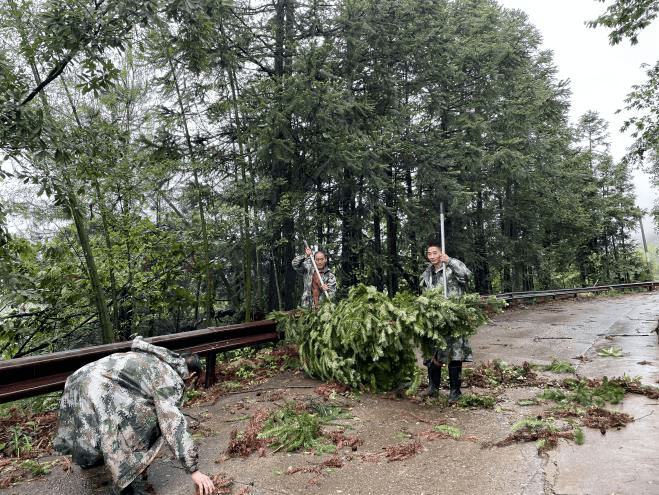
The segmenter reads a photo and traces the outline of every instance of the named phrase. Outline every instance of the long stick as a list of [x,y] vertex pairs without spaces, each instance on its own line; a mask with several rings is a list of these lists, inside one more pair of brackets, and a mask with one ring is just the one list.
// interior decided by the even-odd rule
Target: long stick
[[[316,273],[318,276],[321,287],[322,289],[323,281],[321,275],[319,271],[315,262],[313,253],[312,252],[311,261]],[[331,300],[329,293],[323,287],[323,292],[324,292],[328,300]],[[310,248],[306,240],[304,240],[305,246],[306,248]]]
[[278,280],[277,273],[276,265],[275,260],[274,253],[271,249],[272,265],[272,266],[275,282],[277,297],[278,301],[279,309],[281,312],[283,310],[283,306],[282,302],[281,293]]
[[[440,204],[440,211],[441,233],[441,249],[443,254],[445,254],[445,246],[444,223],[444,214],[443,201]],[[443,285],[444,293],[445,297],[448,297],[447,288],[447,277],[446,270],[447,268],[446,263],[442,263],[443,267]]]

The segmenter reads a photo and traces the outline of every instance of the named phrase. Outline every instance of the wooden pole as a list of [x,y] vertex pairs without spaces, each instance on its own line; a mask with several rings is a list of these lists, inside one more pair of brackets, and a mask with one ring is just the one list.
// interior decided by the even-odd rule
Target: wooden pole
[[[443,201],[440,204],[440,212],[441,234],[441,249],[443,254],[446,254],[445,248],[445,244],[444,221],[444,214]],[[447,267],[445,263],[442,263],[443,267],[443,285],[444,293],[445,297],[448,297],[447,286],[447,276],[446,271]]]

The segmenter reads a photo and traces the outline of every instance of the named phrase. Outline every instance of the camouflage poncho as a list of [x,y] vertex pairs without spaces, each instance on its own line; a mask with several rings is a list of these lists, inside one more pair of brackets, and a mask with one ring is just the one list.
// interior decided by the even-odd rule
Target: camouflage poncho
[[435,271],[433,265],[429,263],[426,269],[421,276],[420,285],[422,290],[443,287],[443,270],[446,269],[447,287],[448,296],[459,296],[464,294],[467,283],[471,276],[471,272],[462,261],[450,257],[445,267],[441,266],[439,270]]
[[[449,296],[462,296],[465,292],[466,286],[471,276],[471,272],[462,261],[450,257],[445,268],[443,266],[436,272],[433,265],[429,264],[421,276],[420,285],[422,290],[443,287],[443,270],[446,269],[447,283],[447,291]],[[447,349],[435,349],[435,359],[446,364],[451,361],[466,361],[468,362],[473,360],[471,347],[467,337],[462,337],[455,339],[447,338]]]
[[[312,279],[315,271],[312,262],[311,258],[304,255],[297,255],[292,261],[292,265],[295,270],[303,276],[304,290],[301,299],[300,306],[304,308],[311,309],[315,306],[312,291]],[[321,273],[321,277],[322,283],[328,285],[328,295],[333,299],[336,289],[336,280],[335,276],[326,265]],[[319,303],[327,299],[325,293],[321,290],[319,299]]]
[[186,420],[180,410],[188,371],[184,359],[169,350],[144,342],[140,336],[133,341],[131,352],[113,354],[81,368],[67,379],[60,406],[58,432],[54,442],[55,450],[63,454],[71,454],[74,462],[84,468],[106,463],[116,486],[121,489],[127,486],[151,463],[166,440],[188,473],[196,472],[198,453],[188,430]]

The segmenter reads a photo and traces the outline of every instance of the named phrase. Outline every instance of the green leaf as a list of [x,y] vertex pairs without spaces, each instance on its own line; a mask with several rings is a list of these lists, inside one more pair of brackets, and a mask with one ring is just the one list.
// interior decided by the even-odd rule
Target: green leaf
[[442,424],[440,425],[435,425],[433,428],[434,431],[445,433],[457,440],[458,439],[463,436],[463,432],[459,428],[448,425]]
[[622,349],[615,347],[611,347],[607,348],[604,348],[599,351],[598,350],[598,355],[605,357],[621,357],[622,355]]

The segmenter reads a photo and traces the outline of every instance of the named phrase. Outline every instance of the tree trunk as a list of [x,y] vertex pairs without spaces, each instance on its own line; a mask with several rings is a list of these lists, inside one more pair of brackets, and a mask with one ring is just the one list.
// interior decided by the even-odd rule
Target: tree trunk
[[[373,214],[373,260],[383,260],[381,233],[381,217],[379,208],[376,203]],[[374,266],[374,286],[380,291],[384,291],[384,280],[382,274],[382,268],[377,262]]]
[[392,166],[388,172],[389,186],[385,196],[385,202],[387,209],[385,214],[387,229],[387,260],[388,258],[387,285],[388,293],[390,297],[394,297],[398,290],[399,286],[399,268],[400,264],[398,252],[398,244],[397,240],[398,232],[397,205],[395,190],[395,182],[396,176],[395,171]]
[[[73,218],[81,247],[85,260],[86,266],[99,319],[102,337],[104,343],[109,343],[113,342],[115,338],[101,282],[97,270],[93,253],[91,247],[87,230],[87,226],[81,213],[80,212],[78,202],[74,192],[74,187],[66,177],[63,178],[64,185],[66,192],[62,191],[58,184],[53,184],[56,190],[59,189],[62,196],[66,198],[69,210]],[[40,88],[42,83],[38,72],[35,60],[31,55],[27,55],[28,61],[31,68],[35,81]],[[44,92],[39,92],[46,113],[49,113],[50,107]],[[23,38],[23,43],[27,43],[22,30],[20,31]]]
[[194,162],[194,150],[187,122],[185,109],[182,98],[182,92],[172,59],[168,56],[168,60],[171,71],[172,78],[175,86],[179,108],[188,151],[188,157],[192,168],[195,187],[197,194],[197,205],[200,216],[200,226],[203,250],[205,269],[206,293],[205,303],[206,313],[206,320],[205,325],[208,326],[214,316],[214,310],[213,306],[214,296],[213,282],[211,277],[208,235],[207,230],[204,207],[201,194],[201,188]]
[[[110,235],[107,211],[102,193],[98,181],[94,177],[93,184],[96,195],[96,200],[99,207],[102,223],[102,229],[108,255],[108,259],[111,259],[112,253],[112,243]],[[117,295],[116,282],[113,266],[113,263],[108,262],[113,313],[113,336],[120,336],[119,327],[119,304]],[[61,80],[68,101],[78,127],[82,130],[83,126],[79,118],[78,113],[65,80]],[[41,98],[45,100],[45,96],[43,93]],[[36,70],[36,66],[32,69]]]
[[234,116],[235,130],[238,144],[241,175],[241,179],[243,183],[242,199],[243,213],[243,247],[244,251],[243,255],[244,303],[244,319],[247,323],[253,319],[253,292],[252,288],[253,284],[252,275],[252,242],[250,222],[249,201],[249,192],[251,188],[247,176],[247,165],[245,157],[244,144],[244,140],[238,107],[236,81],[234,70],[230,67],[227,71],[230,84]]
[[343,176],[343,183],[341,187],[339,201],[342,220],[341,227],[341,252],[339,276],[344,286],[349,287],[353,286],[357,284],[357,271],[358,267],[355,250],[356,246],[355,229],[355,225],[357,222],[354,201],[354,176],[351,170],[345,166]]
[[69,190],[66,195],[68,206],[73,218],[76,229],[85,260],[92,290],[93,297],[96,305],[99,318],[99,322],[104,343],[112,343],[115,338],[112,327],[107,306],[105,301],[105,297],[94,259],[85,222],[79,208],[78,203],[71,184],[67,184]]
[[474,227],[476,239],[474,245],[476,252],[477,263],[474,267],[474,274],[475,290],[480,293],[491,293],[490,277],[487,250],[487,240],[483,202],[483,194],[479,191],[477,196],[476,207],[475,223]]
[[[285,77],[292,69],[290,62],[294,43],[292,30],[294,25],[294,5],[293,0],[277,0],[275,7],[275,20],[274,27],[275,37],[274,60],[274,75],[279,84],[274,104],[278,106],[277,112],[285,112],[287,107],[284,97],[285,92],[283,86]],[[295,255],[294,242],[295,223],[293,217],[288,217],[281,220],[278,230],[273,236],[272,245],[277,246],[274,250],[274,263],[282,277],[278,276],[276,281],[272,276],[272,283],[277,283],[281,292],[278,295],[273,286],[270,291],[271,301],[274,307],[272,296],[281,296],[281,302],[286,310],[295,307],[294,295],[297,278],[290,262]],[[276,184],[273,188],[272,199],[272,209],[276,210],[282,197],[293,185],[290,159],[282,158],[273,153],[271,160],[271,174]],[[286,141],[291,132],[290,125],[290,114],[283,128],[281,124],[272,124],[279,126],[275,132],[275,141]]]
[[[108,253],[108,259],[111,260],[112,254],[112,243],[110,235],[107,211],[104,198],[101,191],[100,186],[97,180],[94,180],[94,186],[100,211],[105,242]],[[111,294],[113,309],[114,331],[116,336],[120,334],[119,329],[119,303],[117,295],[116,282],[113,265],[111,261],[108,266],[110,281]],[[130,335],[122,335],[123,338],[128,338]]]

